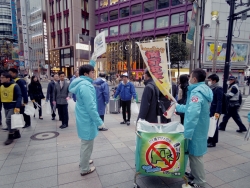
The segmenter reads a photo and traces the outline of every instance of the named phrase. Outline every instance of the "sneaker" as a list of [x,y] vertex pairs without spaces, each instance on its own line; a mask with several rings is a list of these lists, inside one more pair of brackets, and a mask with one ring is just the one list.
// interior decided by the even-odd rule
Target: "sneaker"
[[248,131],[246,130],[236,130],[236,132],[240,133]]
[[126,125],[127,124],[128,127],[130,125],[130,121],[127,121]]
[[216,144],[210,143],[209,144],[208,142],[207,147],[216,147]]
[[194,179],[193,175],[191,173],[185,172],[185,176],[189,179],[193,181]]
[[124,121],[119,124],[126,124],[126,122]]
[[89,174],[95,171],[96,168],[94,167],[90,167],[90,170],[89,171],[85,173],[81,173],[81,176],[84,176]]
[[191,187],[198,188],[205,188],[205,187],[195,184],[197,183],[192,182],[188,182],[188,183]]

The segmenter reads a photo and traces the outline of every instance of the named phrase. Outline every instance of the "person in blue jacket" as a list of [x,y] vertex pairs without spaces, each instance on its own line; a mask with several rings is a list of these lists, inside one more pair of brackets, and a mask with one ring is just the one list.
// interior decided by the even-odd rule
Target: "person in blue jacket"
[[[127,72],[122,75],[122,79],[123,81],[119,84],[115,94],[114,97],[115,99],[119,94],[121,101],[122,110],[123,118],[123,122],[119,123],[122,124],[127,124],[128,126],[130,125],[131,109],[131,100],[133,95],[133,102],[135,102],[136,96],[135,88],[133,84],[130,82],[129,81]],[[128,118],[126,118],[126,111],[128,115]]]
[[90,159],[93,149],[94,140],[98,133],[98,127],[104,124],[98,113],[97,108],[96,92],[94,87],[92,83],[94,78],[94,67],[88,64],[84,64],[79,69],[79,73],[80,77],[72,82],[69,87],[69,91],[75,94],[77,99],[75,109],[76,123],[78,136],[81,140],[80,161],[81,175],[83,176],[93,172],[95,170],[95,166],[90,168],[89,164],[94,162]]
[[213,96],[212,90],[205,84],[206,72],[200,68],[193,70],[189,80],[188,92],[187,96],[187,100],[185,105],[181,105],[177,104],[175,111],[185,113],[184,122],[184,136],[188,143],[189,159],[191,172],[189,173],[186,172],[187,177],[193,181],[189,182],[190,187],[200,187],[204,186],[206,182],[205,179],[205,175],[203,159],[203,155],[207,153],[207,139],[209,127],[210,115],[210,103],[212,102]]
[[[105,73],[99,73],[99,76],[93,83],[95,87],[96,91],[97,100],[98,112],[100,116],[104,123],[104,117],[106,105],[109,103],[109,87],[106,81],[105,76],[106,76]],[[99,127],[99,131],[106,131],[109,130],[105,127]]]

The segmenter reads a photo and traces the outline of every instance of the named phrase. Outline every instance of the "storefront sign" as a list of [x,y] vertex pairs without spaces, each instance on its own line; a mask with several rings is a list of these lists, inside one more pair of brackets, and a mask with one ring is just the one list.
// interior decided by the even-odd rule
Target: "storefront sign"
[[107,46],[106,44],[105,37],[105,33],[104,31],[100,33],[95,37],[94,42],[94,51],[97,57],[102,55],[102,54],[106,53]]
[[84,50],[87,51],[91,51],[91,46],[89,45],[78,43],[76,43],[76,49]]

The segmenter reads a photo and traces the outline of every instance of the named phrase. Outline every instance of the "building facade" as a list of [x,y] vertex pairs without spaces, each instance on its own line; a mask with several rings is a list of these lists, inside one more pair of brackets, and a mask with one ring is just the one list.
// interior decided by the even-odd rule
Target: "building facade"
[[[60,70],[65,72],[68,77],[71,77],[76,69],[83,64],[88,63],[89,57],[91,55],[91,51],[94,51],[90,47],[93,42],[93,38],[95,37],[95,29],[94,24],[88,24],[91,23],[95,23],[95,19],[94,15],[95,11],[95,2],[86,0],[47,0],[48,20],[48,37],[49,41],[48,45],[49,51],[49,63],[51,71],[51,74]],[[80,43],[85,45],[89,48],[81,48],[81,45],[76,45]]]
[[181,34],[185,41],[189,19],[191,15],[192,5],[185,1],[173,0],[166,1],[164,0],[132,0],[128,1],[122,0],[96,0],[96,34],[105,30],[106,40],[108,44],[107,53],[103,56],[98,64],[99,67],[103,67],[105,71],[112,74],[125,72],[126,71],[130,71],[133,78],[137,79],[142,76],[143,73],[144,63],[141,57],[138,47],[134,42],[154,40],[161,40],[174,33]]

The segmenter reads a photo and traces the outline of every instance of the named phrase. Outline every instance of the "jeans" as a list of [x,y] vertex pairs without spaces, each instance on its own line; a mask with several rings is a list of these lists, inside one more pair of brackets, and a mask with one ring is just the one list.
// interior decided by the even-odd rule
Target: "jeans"
[[64,105],[58,104],[57,105],[59,117],[62,122],[62,125],[64,125],[68,126],[68,119],[69,121],[68,114],[68,104],[62,104]]
[[228,107],[228,113],[224,115],[222,122],[221,122],[219,127],[222,129],[225,129],[229,119],[232,117],[235,122],[239,127],[239,129],[243,131],[247,130],[245,126],[242,122],[240,117],[238,113],[238,107]]
[[81,140],[80,158],[80,162],[79,166],[80,164],[81,173],[85,173],[89,171],[90,167],[89,169],[89,163],[90,157],[92,153],[93,149],[94,140]]
[[[129,121],[130,121],[131,113],[131,100],[127,101],[123,101],[121,100],[122,111],[123,117],[124,122]],[[128,113],[128,117],[126,120],[126,113]]]
[[[42,115],[42,106],[41,108],[39,107],[38,106],[39,116],[40,118]],[[37,103],[41,106],[41,99],[35,99],[36,104]],[[37,105],[36,107],[35,103],[33,103],[35,109],[37,109]]]
[[30,116],[25,114],[24,112],[25,110],[25,106],[21,106],[20,110],[20,114],[23,114],[24,120],[26,125],[31,125],[31,123]]
[[193,182],[197,184],[198,185],[204,186],[205,182],[206,184],[205,177],[205,172],[204,167],[203,156],[197,156],[189,155],[189,157],[191,173],[194,178]]
[[12,132],[13,134],[16,129],[11,129],[11,115],[15,114],[14,113],[14,108],[10,109],[5,109],[6,124],[9,132],[11,134]]

